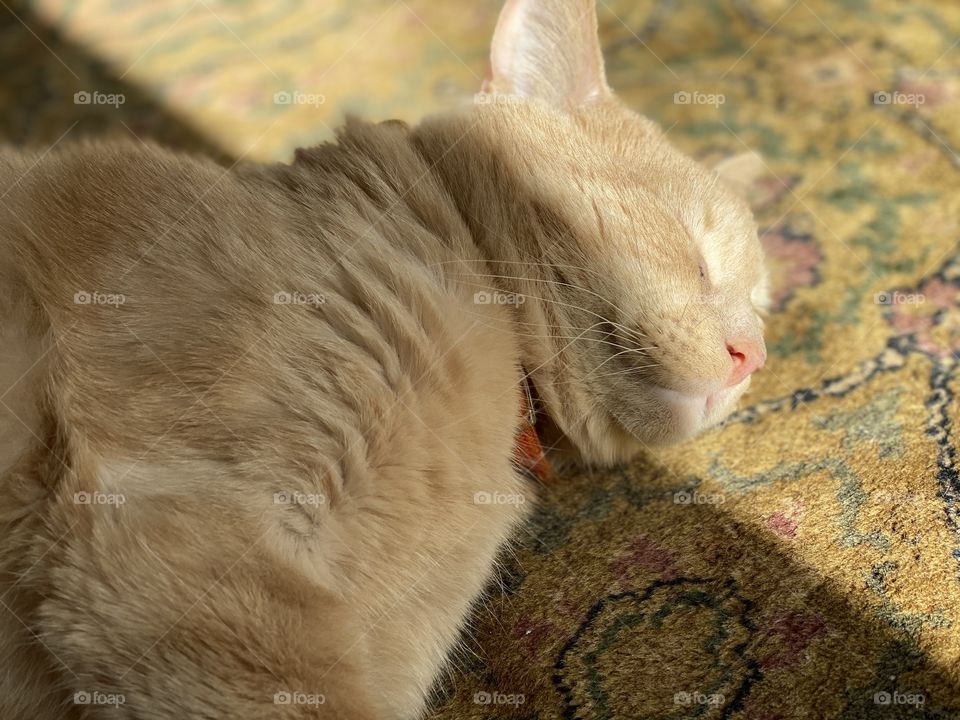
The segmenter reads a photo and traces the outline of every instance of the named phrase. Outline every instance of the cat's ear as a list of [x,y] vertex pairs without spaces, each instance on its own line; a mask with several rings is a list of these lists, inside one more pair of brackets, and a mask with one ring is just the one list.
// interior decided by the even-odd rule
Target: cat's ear
[[754,182],[768,172],[761,156],[754,152],[746,152],[725,158],[712,167],[713,169],[724,183],[737,194],[746,199]]
[[568,108],[610,97],[611,92],[606,83],[603,59],[599,41],[595,0],[507,0],[500,14],[491,46],[490,74],[483,87],[484,91],[544,100],[558,107]]

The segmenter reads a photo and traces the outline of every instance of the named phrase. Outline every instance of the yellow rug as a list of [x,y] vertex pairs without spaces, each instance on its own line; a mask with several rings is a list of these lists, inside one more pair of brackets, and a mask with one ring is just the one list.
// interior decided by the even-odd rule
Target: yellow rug
[[[922,0],[603,0],[599,13],[610,82],[632,106],[662,122],[677,145],[704,159],[756,149],[766,162],[751,191],[774,276],[775,311],[768,323],[769,360],[738,413],[723,427],[679,448],[645,456],[626,469],[570,477],[550,488],[498,591],[476,615],[469,647],[436,700],[435,718],[734,718],[748,720],[827,718],[960,718],[960,484],[956,464],[960,337],[960,155],[960,4]],[[374,119],[418,117],[462,101],[478,87],[499,2],[222,0],[133,3],[120,0],[40,0],[0,7],[0,132],[6,140],[47,145],[93,134],[138,136],[216,154],[222,159],[288,159],[293,148],[326,139],[346,108]]]

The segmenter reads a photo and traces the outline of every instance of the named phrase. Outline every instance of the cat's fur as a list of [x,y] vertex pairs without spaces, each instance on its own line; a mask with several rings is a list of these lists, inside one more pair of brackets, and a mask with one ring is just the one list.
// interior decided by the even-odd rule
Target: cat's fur
[[[0,255],[3,404],[0,408],[0,716],[11,720],[77,718],[409,718],[417,716],[503,546],[532,505],[535,491],[511,465],[524,369],[570,448],[590,463],[625,460],[644,445],[685,438],[723,417],[750,381],[722,390],[730,365],[725,339],[733,334],[761,339],[757,310],[766,294],[761,252],[747,206],[706,170],[672,148],[657,127],[620,106],[605,85],[592,1],[512,0],[503,12],[494,43],[489,102],[409,128],[400,123],[349,122],[333,143],[299,153],[293,165],[220,167],[208,161],[135,145],[87,145],[39,156],[0,155]],[[76,692],[123,695],[120,707],[74,704]],[[324,697],[323,704],[275,704],[284,691]],[[523,304],[477,303],[476,292],[519,295]],[[112,305],[77,302],[76,293],[113,294]],[[277,304],[276,293],[295,293],[308,304]]]

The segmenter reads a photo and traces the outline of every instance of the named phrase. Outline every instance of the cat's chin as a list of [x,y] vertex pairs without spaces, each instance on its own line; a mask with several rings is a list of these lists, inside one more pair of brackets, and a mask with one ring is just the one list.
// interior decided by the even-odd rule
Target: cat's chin
[[636,407],[621,413],[612,407],[607,410],[608,414],[598,415],[584,421],[570,424],[572,432],[565,432],[549,413],[542,413],[537,421],[537,433],[552,462],[557,469],[589,465],[606,467],[621,464],[652,448],[672,445],[690,439],[723,421],[735,408],[738,401],[750,384],[749,376],[738,385],[701,395],[687,394],[659,386],[648,386],[644,395],[643,411],[639,413]]
[[735,408],[737,402],[750,385],[749,376],[737,385],[703,395],[687,394],[661,387],[651,388],[653,394],[664,406],[665,425],[662,438],[659,444],[670,444],[691,438],[723,421]]

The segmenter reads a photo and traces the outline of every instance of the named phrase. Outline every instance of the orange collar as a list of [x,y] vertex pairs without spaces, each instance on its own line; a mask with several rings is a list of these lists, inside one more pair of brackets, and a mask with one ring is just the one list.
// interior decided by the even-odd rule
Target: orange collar
[[536,429],[537,417],[535,392],[527,376],[524,374],[520,395],[520,425],[517,435],[514,456],[514,462],[523,470],[542,482],[546,482],[554,477],[554,471],[552,465],[546,456]]

